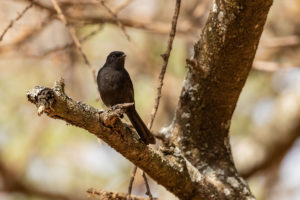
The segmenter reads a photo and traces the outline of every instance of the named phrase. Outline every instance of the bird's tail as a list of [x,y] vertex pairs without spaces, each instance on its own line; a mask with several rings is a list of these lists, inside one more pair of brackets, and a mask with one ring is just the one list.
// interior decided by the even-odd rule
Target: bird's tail
[[126,113],[129,119],[136,130],[141,139],[146,145],[151,144],[155,144],[155,139],[153,135],[152,135],[150,131],[146,126],[138,114],[135,109],[135,107],[130,107],[127,111]]

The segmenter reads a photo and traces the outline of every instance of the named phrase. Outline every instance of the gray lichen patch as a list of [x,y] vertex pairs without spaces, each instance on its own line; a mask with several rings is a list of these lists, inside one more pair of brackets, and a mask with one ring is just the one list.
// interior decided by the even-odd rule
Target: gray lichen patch
[[184,112],[181,114],[181,118],[187,119],[190,118],[191,114],[189,113]]
[[37,112],[39,116],[46,111],[50,109],[52,109],[52,107],[55,102],[55,95],[53,91],[49,88],[47,88],[38,86],[33,89],[29,91],[26,93],[28,100],[29,101],[34,104],[35,104],[38,110],[37,111]]
[[187,169],[191,179],[194,182],[200,182],[202,178],[202,176],[196,168],[186,159],[185,160]]
[[222,22],[224,18],[224,12],[222,11],[221,10],[218,14],[217,18],[219,22]]
[[234,177],[227,177],[226,181],[228,181],[226,182],[232,186],[232,187],[237,188],[240,186],[239,181]]
[[199,84],[197,83],[193,84],[191,81],[190,73],[191,75],[190,71],[184,81],[184,90],[182,95],[188,95],[191,100],[191,101],[195,101],[199,98],[196,97],[199,96],[198,90],[199,86]]

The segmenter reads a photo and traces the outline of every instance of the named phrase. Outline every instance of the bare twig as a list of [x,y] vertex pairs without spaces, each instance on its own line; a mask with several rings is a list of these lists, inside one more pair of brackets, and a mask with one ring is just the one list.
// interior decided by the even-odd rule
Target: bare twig
[[[151,130],[158,108],[161,96],[161,92],[163,84],[163,81],[167,66],[172,46],[176,31],[176,27],[180,9],[181,0],[176,0],[175,12],[174,13],[172,21],[171,31],[169,36],[168,45],[166,52],[162,55],[164,62],[159,78],[159,82],[160,82],[159,86],[157,89],[157,96],[156,98],[154,107],[151,113],[151,117],[150,122],[148,125],[149,130]],[[143,176],[146,186],[147,192],[151,200],[152,197],[146,176],[143,171]],[[132,185],[136,171],[137,166],[135,166],[131,180],[129,186],[129,194],[130,196],[131,192]]]
[[135,165],[133,170],[131,178],[129,183],[128,192],[128,199],[130,200],[131,199],[131,195],[133,183],[134,181],[137,169],[137,166]]
[[[131,198],[131,194],[132,190],[133,182],[134,181],[137,169],[137,166],[135,165],[133,170],[129,185],[128,190],[128,200],[132,200]],[[149,185],[147,178],[147,177],[144,171],[142,171],[142,176],[144,180],[146,188],[146,195],[148,195],[150,200],[153,200],[153,198]]]
[[[206,169],[201,171],[197,169],[186,159],[180,154],[175,155],[171,154],[166,156],[141,142],[131,129],[115,115],[109,115],[101,110],[96,109],[84,103],[73,100],[65,94],[63,80],[58,80],[52,88],[38,86],[27,92],[27,99],[38,108],[42,106],[45,107],[44,112],[48,116],[55,119],[61,119],[73,125],[84,129],[102,139],[113,148],[152,177],[157,183],[162,185],[174,194],[180,199],[209,199],[212,193],[217,195],[218,199],[241,199],[252,198],[250,192],[246,192],[247,188],[247,184],[237,180],[237,187],[234,187],[226,181],[228,176],[223,176],[219,180],[217,176],[213,181],[210,176],[206,176]],[[219,167],[215,171],[211,169],[211,173],[215,174],[222,169],[223,165]],[[234,173],[234,179],[232,173],[230,176],[232,179],[239,180],[237,173]],[[222,192],[226,189],[236,196],[230,195],[225,195],[229,193]],[[244,185],[245,189],[239,190]],[[130,146],[130,151],[127,150]]]
[[[131,200],[131,194],[132,190],[133,182],[134,181],[137,169],[137,166],[135,165],[133,170],[131,178],[129,183],[128,192],[128,200]],[[145,183],[146,189],[146,194],[148,195],[150,200],[153,200],[153,197],[151,192],[150,187],[148,183],[147,177],[144,171],[142,171],[142,175]]]
[[48,15],[39,26],[35,27],[23,32],[22,33],[21,37],[19,37],[15,40],[6,45],[3,45],[0,49],[0,54],[2,53],[6,53],[13,50],[20,49],[23,45],[27,43],[35,37],[45,29],[52,21],[52,15]]
[[173,42],[176,32],[177,21],[178,19],[180,8],[181,0],[176,0],[176,2],[175,11],[173,16],[172,23],[171,31],[169,36],[168,45],[167,49],[165,53],[161,55],[164,61],[159,77],[159,85],[157,89],[157,96],[155,100],[155,104],[153,109],[151,113],[151,117],[149,125],[150,130],[151,129],[156,115],[158,109],[161,96],[161,92],[162,90],[164,77],[168,63],[169,58],[172,47]]
[[146,191],[146,195],[148,195],[150,200],[153,200],[153,196],[152,196],[150,188],[147,177],[144,171],[142,171],[142,175],[145,183],[147,193]]
[[[76,44],[73,42],[69,43],[67,43],[67,44],[63,46],[59,46],[46,51],[44,53],[43,52],[41,56],[46,56],[54,52],[61,51],[65,50],[74,46]],[[97,29],[91,32],[79,39],[79,42],[82,43],[86,41],[91,38],[91,37],[95,35],[101,30],[102,30],[103,26],[99,26]]]
[[35,1],[33,0],[31,0],[30,4],[23,9],[21,13],[19,13],[17,17],[15,19],[11,20],[10,24],[6,27],[0,37],[0,43],[3,39],[3,38],[9,29],[13,27],[14,23],[15,23],[20,19],[21,19],[24,14],[34,5]]
[[[138,29],[146,31],[152,33],[165,35],[169,34],[170,30],[169,29],[169,25],[163,22],[151,21],[146,21],[148,22],[137,20],[138,19],[123,18],[119,18],[119,20],[125,27]],[[70,14],[69,16],[68,14],[68,19],[72,20],[72,22],[76,23],[93,24],[106,23],[113,24],[117,24],[115,20],[111,17],[105,16],[75,16]],[[178,28],[176,32],[177,32],[178,36],[182,36],[185,38],[194,38],[196,37],[197,29],[194,28],[190,26],[182,26]]]
[[83,58],[86,65],[90,68],[93,78],[96,84],[96,82],[95,69],[93,68],[91,64],[87,58],[86,54],[83,52],[82,47],[79,40],[76,35],[76,31],[75,31],[74,27],[69,26],[67,20],[58,4],[56,0],[51,0],[54,8],[55,8],[56,11],[60,20],[63,22],[68,29],[73,40],[73,41],[78,49],[80,53]]
[[106,4],[103,0],[97,0],[112,16],[117,24],[121,29],[128,41],[130,41],[130,37],[126,31],[125,27],[124,26],[121,22],[118,17]]
[[[151,33],[160,34],[164,35],[169,34],[169,26],[168,24],[163,22],[151,21],[147,22],[134,19],[128,19],[118,18],[121,23],[126,28],[133,28],[143,30]],[[74,23],[95,24],[105,23],[112,24],[117,24],[117,23],[113,17],[109,16],[101,16],[79,15],[74,15],[74,13],[64,13],[70,23]],[[184,36],[184,38],[196,38],[198,30],[196,28],[189,26],[179,26],[176,31],[178,36]],[[35,7],[41,9],[46,10],[50,13],[56,13],[56,12],[53,8],[37,2],[34,3]],[[24,1],[28,2],[31,0],[21,0]]]
[[[49,12],[54,14],[55,13],[56,13],[55,9],[54,9],[50,6],[49,6],[37,1],[32,2],[34,3],[35,8],[46,10]],[[20,0],[26,2],[30,2],[33,0]]]

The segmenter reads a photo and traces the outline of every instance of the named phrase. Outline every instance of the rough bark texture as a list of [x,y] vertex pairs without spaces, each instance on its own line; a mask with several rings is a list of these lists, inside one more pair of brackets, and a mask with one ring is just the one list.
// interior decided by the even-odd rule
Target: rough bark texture
[[[86,192],[90,194],[89,197],[89,199],[94,200],[129,200],[128,195],[129,194],[118,192],[118,193],[106,191],[100,191],[92,189],[90,189]],[[130,196],[130,200],[148,200],[149,198],[132,195]],[[153,200],[157,200],[157,198],[153,198]]]
[[103,140],[133,163],[143,170],[156,181],[181,199],[191,200],[196,199],[254,199],[246,183],[238,174],[233,162],[228,135],[231,117],[240,94],[252,65],[256,50],[272,0],[259,1],[228,0],[230,1],[215,0],[206,25],[203,30],[201,38],[194,46],[195,53],[192,59],[186,61],[189,68],[173,122],[165,132],[172,143],[171,147],[165,147],[170,151],[156,151],[140,142],[134,132],[117,117],[123,112],[120,108],[113,109],[102,112],[82,103],[70,99],[64,92],[62,82],[58,82],[54,88],[37,87],[27,93],[29,101],[37,105],[39,114],[44,112],[50,117],[64,120],[69,123],[87,130]]
[[210,183],[206,181],[196,169],[176,150],[167,156],[162,152],[153,150],[152,148],[139,141],[137,134],[131,130],[127,124],[122,123],[118,117],[124,112],[119,108],[106,111],[101,111],[80,102],[75,101],[68,97],[64,92],[64,88],[62,80],[56,82],[54,88],[47,88],[38,86],[27,93],[28,100],[36,105],[38,109],[38,114],[46,113],[50,117],[57,119],[61,119],[71,124],[85,129],[94,134],[128,159],[144,171],[160,184],[161,184],[176,195],[183,199],[189,199],[193,192],[201,188],[206,191]]
[[[232,115],[238,99],[252,65],[255,54],[258,44],[266,19],[268,11],[272,3],[272,0],[264,1],[226,1],[219,0],[213,2],[213,7],[207,22],[203,30],[201,39],[196,44],[194,48],[195,53],[193,59],[187,61],[189,69],[180,98],[178,107],[174,121],[169,131],[172,135],[173,142],[178,145],[183,152],[185,157],[201,172],[206,174],[207,171],[217,177],[222,183],[231,185],[235,194],[242,190],[247,193],[248,188],[239,177],[233,163],[228,134]],[[230,180],[239,184],[238,186],[232,183]]]

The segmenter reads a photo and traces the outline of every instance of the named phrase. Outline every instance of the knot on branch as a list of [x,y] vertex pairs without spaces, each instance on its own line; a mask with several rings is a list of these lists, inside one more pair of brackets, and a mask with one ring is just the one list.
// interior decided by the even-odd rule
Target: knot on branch
[[165,53],[160,55],[165,62],[168,60],[169,56]]
[[58,91],[58,92],[62,93],[66,92],[64,90],[65,85],[64,80],[63,78],[58,79],[60,80],[55,81],[54,86],[54,90]]
[[35,88],[27,92],[27,97],[30,102],[34,104],[35,104],[38,109],[38,114],[39,116],[43,113],[48,111],[46,110],[52,109],[52,107],[55,102],[55,95],[52,89],[38,86],[35,87]]
[[103,112],[103,121],[105,126],[109,126],[114,127],[114,126],[119,118],[122,118],[124,113],[126,113],[127,109],[135,104],[133,103],[125,103],[121,104],[118,104],[113,106],[107,110]]
[[186,59],[187,68],[190,70],[196,71],[200,73],[200,75],[201,75],[205,78],[207,77],[208,73],[208,68],[205,66],[200,66],[200,65],[197,59],[193,58],[191,59]]
[[190,69],[194,69],[199,68],[199,66],[197,60],[193,58],[194,59],[186,59],[186,63],[188,68]]

